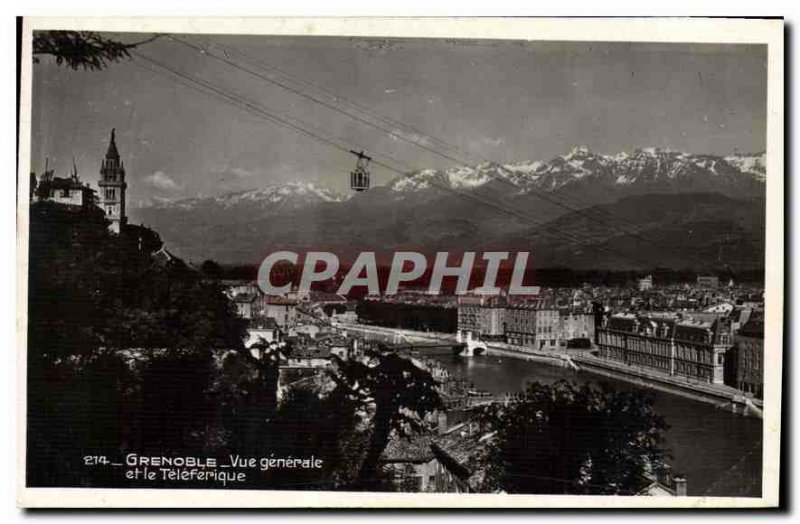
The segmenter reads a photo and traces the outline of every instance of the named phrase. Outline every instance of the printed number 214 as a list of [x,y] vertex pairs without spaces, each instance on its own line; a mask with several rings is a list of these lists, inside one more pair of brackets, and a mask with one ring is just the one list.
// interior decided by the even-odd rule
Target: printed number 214
[[108,459],[104,456],[84,456],[83,458],[85,466],[90,466],[105,465],[109,464]]

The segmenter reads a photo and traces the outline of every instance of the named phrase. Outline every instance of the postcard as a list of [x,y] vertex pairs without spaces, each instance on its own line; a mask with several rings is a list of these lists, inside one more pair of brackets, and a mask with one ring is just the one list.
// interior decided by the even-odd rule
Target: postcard
[[23,23],[18,186],[18,504],[25,507],[426,508],[774,507],[779,503],[784,250],[783,21],[774,19],[318,18],[26,18]]

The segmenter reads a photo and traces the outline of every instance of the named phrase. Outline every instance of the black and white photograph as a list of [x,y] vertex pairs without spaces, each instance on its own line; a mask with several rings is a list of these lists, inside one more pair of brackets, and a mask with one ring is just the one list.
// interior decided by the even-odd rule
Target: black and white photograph
[[18,183],[20,440],[19,500],[26,506],[494,507],[764,507],[776,505],[780,461],[783,294],[783,22],[763,19],[483,19],[24,19]]

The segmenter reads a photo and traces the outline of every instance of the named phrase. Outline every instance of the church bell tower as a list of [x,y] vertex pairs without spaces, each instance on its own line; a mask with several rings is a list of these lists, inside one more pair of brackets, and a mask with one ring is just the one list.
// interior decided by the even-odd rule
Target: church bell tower
[[102,163],[100,170],[101,178],[99,184],[101,206],[111,223],[110,229],[117,234],[127,222],[125,207],[125,197],[126,187],[124,166],[120,159],[115,140],[115,130],[112,129],[110,141],[105,158]]

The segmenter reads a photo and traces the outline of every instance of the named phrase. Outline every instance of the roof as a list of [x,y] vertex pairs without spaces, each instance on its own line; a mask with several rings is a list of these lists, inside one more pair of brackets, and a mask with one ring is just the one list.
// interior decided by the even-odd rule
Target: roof
[[343,296],[335,293],[318,291],[310,291],[310,300],[313,302],[347,302],[347,299]]
[[251,293],[244,292],[238,294],[233,297],[233,301],[239,303],[252,303],[257,297],[256,295]]
[[632,333],[636,331],[638,324],[638,320],[635,315],[621,314],[617,315],[612,315],[608,320],[606,327],[606,329],[616,331],[630,332]]
[[250,319],[249,326],[250,329],[269,329],[273,330],[280,329],[275,319],[271,317],[259,317],[251,320]]
[[431,445],[433,440],[431,436],[427,435],[421,435],[410,438],[406,438],[393,434],[388,444],[381,457],[381,461],[385,463],[394,463],[401,462],[420,463],[429,462],[435,458]]
[[516,303],[512,305],[507,306],[507,309],[516,310],[520,309],[527,310],[552,310],[556,309],[555,302],[551,299],[542,298],[538,299],[535,299],[520,303]]
[[696,343],[713,343],[713,337],[715,333],[715,323],[708,322],[703,320],[688,319],[676,323],[674,338],[677,340]]
[[180,267],[185,266],[185,263],[179,258],[170,253],[166,248],[162,245],[159,250],[151,254],[151,258],[153,262],[159,265],[164,266],[170,265]]
[[452,427],[445,433],[435,438],[432,448],[437,460],[462,480],[474,486],[481,483],[485,470],[474,459],[480,454],[476,452],[485,447],[487,441],[493,439],[494,433],[481,432],[479,425],[471,420]]
[[110,159],[119,160],[120,156],[116,146],[115,139],[115,129],[112,128],[110,141],[105,158]]
[[326,359],[330,357],[330,348],[322,346],[294,346],[291,352],[290,358],[301,359],[308,359],[317,358]]
[[266,304],[273,305],[280,305],[295,306],[299,303],[297,300],[291,299],[281,296],[270,295],[266,295],[264,301]]
[[339,335],[332,335],[318,338],[318,345],[328,347],[347,347],[351,345],[351,342],[346,338]]
[[642,486],[636,494],[638,496],[676,496],[676,491],[670,487],[658,480],[645,477],[640,480]]
[[763,339],[764,335],[764,326],[763,317],[759,314],[753,314],[739,330],[737,335]]
[[85,190],[93,191],[92,189],[84,185],[78,180],[71,177],[67,178],[57,177],[53,177],[52,179],[40,181],[40,184],[44,186],[48,186],[53,189]]

